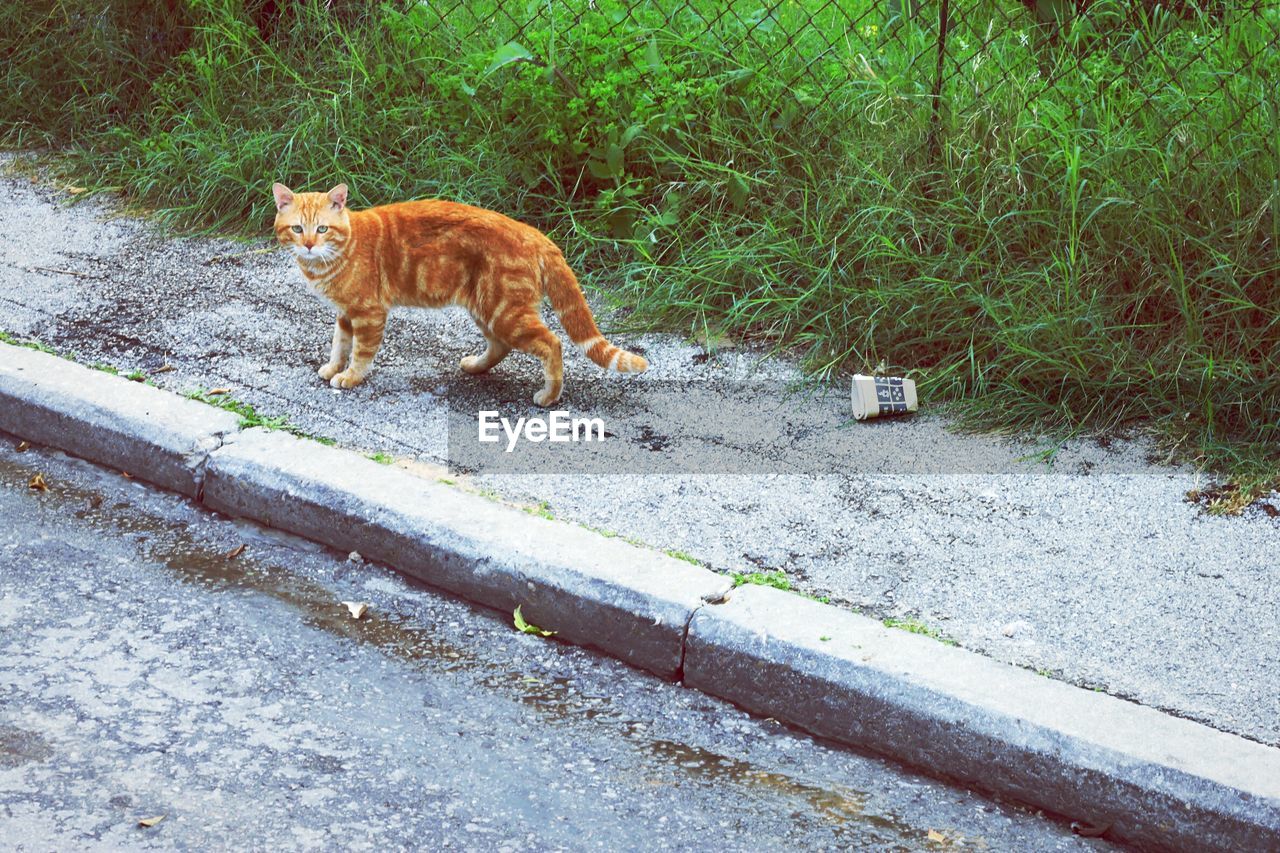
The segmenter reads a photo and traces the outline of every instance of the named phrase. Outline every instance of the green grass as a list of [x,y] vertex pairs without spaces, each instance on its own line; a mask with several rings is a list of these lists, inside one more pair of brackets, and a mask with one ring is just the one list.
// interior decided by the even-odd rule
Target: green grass
[[306,432],[290,421],[287,415],[268,416],[261,413],[251,404],[226,394],[210,394],[208,389],[193,389],[182,394],[186,397],[234,413],[240,417],[239,426],[246,429],[256,427],[272,430],[279,430],[329,446],[336,445],[335,440]]
[[891,617],[887,617],[881,621],[886,627],[898,629],[919,635],[926,636],[939,641],[946,645],[953,646],[958,645],[955,641],[949,638],[939,630],[930,626],[916,618],[899,619]]
[[[1175,458],[1211,464],[1256,494],[1280,472],[1280,139],[1277,133],[1280,9],[1197,17],[1121,13],[1122,4],[1101,0],[1056,39],[1044,39],[1018,5],[969,0],[952,9],[951,57],[936,150],[927,145],[934,32],[910,23],[889,29],[872,0],[799,0],[777,5],[772,17],[706,0],[621,4],[616,0],[502,3],[515,16],[537,14],[520,35],[492,0],[460,5],[441,22],[428,5],[301,2],[267,41],[231,0],[117,3],[100,0],[39,0],[0,7],[0,143],[58,147],[75,182],[97,191],[116,189],[176,227],[264,234],[270,222],[272,180],[311,190],[346,180],[357,206],[435,194],[499,209],[546,229],[564,247],[587,285],[636,310],[628,323],[767,342],[799,357],[819,379],[884,363],[917,379],[927,407],[950,403],[966,426],[1062,436],[1134,428],[1152,431]],[[853,29],[842,15],[868,13]]]
[[555,516],[549,504],[546,500],[541,500],[535,505],[526,505],[521,508],[528,514],[533,515],[548,520],[555,520]]
[[137,368],[126,373],[122,373],[119,368],[109,364],[101,362],[94,362],[87,365],[93,369],[115,376],[121,376],[131,381],[147,384],[152,384],[145,373]]
[[395,460],[393,456],[384,452],[376,452],[366,455],[369,459],[383,465],[389,465],[393,464]]
[[[817,596],[795,588],[784,571],[778,570],[770,570],[745,573],[735,573],[731,575],[734,588],[746,585],[756,585],[765,586],[793,593],[809,600],[824,604],[830,604],[829,596]],[[694,558],[687,558],[691,562],[700,565]]]
[[634,546],[648,549],[653,547],[639,538],[629,536],[625,536],[615,531],[580,522],[579,521],[578,526],[608,539],[618,538],[622,541]]
[[52,355],[61,355],[54,348],[36,339],[21,337],[0,330],[0,342],[15,346],[18,346]]
[[33,338],[22,337],[0,330],[0,342],[15,346],[19,346],[52,355],[84,365],[98,371],[107,373],[114,376],[122,376],[132,381],[153,385],[144,372],[136,369],[124,374],[115,366],[101,362],[81,362],[75,353],[64,353],[45,343]]
[[783,571],[773,571],[742,573],[736,573],[732,575],[734,588],[748,584],[766,586],[785,591],[792,591],[793,587]]

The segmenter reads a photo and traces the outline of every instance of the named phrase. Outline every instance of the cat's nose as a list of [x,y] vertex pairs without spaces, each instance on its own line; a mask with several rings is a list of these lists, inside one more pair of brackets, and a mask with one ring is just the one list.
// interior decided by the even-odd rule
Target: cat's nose
[[310,242],[305,242],[305,247],[309,250],[311,250],[314,246],[315,245],[314,241],[308,241]]

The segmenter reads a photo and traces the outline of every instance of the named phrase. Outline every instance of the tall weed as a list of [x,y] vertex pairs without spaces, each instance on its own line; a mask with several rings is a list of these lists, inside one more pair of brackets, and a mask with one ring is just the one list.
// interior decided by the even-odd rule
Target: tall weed
[[975,426],[1062,432],[1151,424],[1183,451],[1262,483],[1276,475],[1280,407],[1280,94],[1280,11],[1272,5],[1203,13],[1097,0],[1088,15],[1049,33],[1015,5],[975,0],[954,13],[938,134],[929,137],[935,32],[927,21],[871,24],[842,32],[840,9],[871,13],[867,0],[756,5],[728,0],[631,4],[608,0],[543,3],[532,25],[517,30],[524,4],[480,0],[440,13],[432,3],[328,4],[311,0],[264,26],[260,6],[224,0],[45,0],[0,8],[0,134],[9,145],[59,145],[83,179],[122,189],[180,227],[260,232],[269,221],[271,180],[314,189],[345,179],[359,204],[440,195],[498,209],[542,227],[563,243],[588,283],[635,310],[630,323],[725,331],[791,348],[821,377],[884,363],[916,375],[930,401],[952,400]]

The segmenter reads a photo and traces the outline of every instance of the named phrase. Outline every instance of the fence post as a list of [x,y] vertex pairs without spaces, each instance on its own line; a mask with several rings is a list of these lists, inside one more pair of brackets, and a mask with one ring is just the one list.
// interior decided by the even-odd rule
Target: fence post
[[950,0],[941,0],[939,7],[939,22],[935,76],[932,94],[932,109],[929,134],[930,159],[935,159],[940,152],[939,129],[941,118],[941,103],[946,45],[949,30]]

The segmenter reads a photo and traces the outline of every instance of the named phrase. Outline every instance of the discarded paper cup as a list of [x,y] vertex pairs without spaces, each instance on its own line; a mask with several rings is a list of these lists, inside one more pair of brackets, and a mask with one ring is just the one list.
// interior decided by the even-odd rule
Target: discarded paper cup
[[858,420],[901,414],[918,411],[918,400],[914,380],[898,377],[868,376],[859,374],[852,377],[851,399],[854,418]]

